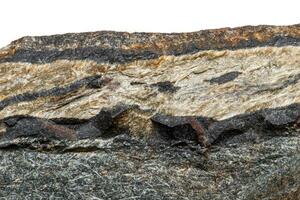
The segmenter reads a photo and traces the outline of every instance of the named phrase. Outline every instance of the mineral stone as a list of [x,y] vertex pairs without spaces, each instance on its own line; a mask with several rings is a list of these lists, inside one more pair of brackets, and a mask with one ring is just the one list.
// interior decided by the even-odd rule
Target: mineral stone
[[105,31],[86,33],[74,33],[50,36],[24,37],[11,43],[0,51],[0,198],[9,199],[239,199],[243,200],[262,199],[300,199],[300,24],[288,26],[251,26],[206,30],[190,33],[133,33]]

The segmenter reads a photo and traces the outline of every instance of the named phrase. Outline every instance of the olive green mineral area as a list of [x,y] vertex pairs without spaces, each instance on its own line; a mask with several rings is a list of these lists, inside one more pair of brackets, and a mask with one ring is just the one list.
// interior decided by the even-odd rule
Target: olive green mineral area
[[124,199],[152,199],[249,200],[300,200],[300,24],[287,26],[250,26],[199,31],[188,33],[133,33],[105,31],[32,37],[28,36],[17,40],[0,50],[0,199]]

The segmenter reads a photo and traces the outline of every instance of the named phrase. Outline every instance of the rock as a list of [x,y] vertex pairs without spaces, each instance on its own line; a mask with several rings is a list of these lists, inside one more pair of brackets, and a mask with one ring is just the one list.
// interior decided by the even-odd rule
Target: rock
[[300,90],[300,24],[289,26],[252,26],[206,30],[190,33],[131,33],[106,31],[90,33],[80,33],[35,37],[25,37],[15,41],[0,51],[0,194],[7,199],[53,199],[57,198],[72,199],[249,199],[300,199]]

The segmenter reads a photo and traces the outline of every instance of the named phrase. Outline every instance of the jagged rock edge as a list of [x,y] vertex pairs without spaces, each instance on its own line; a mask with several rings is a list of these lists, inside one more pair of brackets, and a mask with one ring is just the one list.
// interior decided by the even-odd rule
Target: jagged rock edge
[[[143,111],[136,105],[125,105],[121,104],[110,109],[104,108],[95,116],[89,119],[64,118],[42,119],[30,116],[12,116],[1,120],[0,123],[4,123],[6,127],[6,132],[2,134],[2,138],[0,141],[0,148],[20,147],[24,148],[39,149],[30,144],[19,142],[19,138],[33,138],[35,142],[43,144],[57,144],[53,146],[55,150],[62,150],[73,142],[80,140],[88,140],[98,138],[107,139],[107,141],[121,134],[129,135],[136,139],[142,139],[147,141],[148,139],[166,142],[183,141],[187,141],[200,144],[202,147],[207,148],[211,145],[218,145],[222,139],[236,135],[243,134],[250,130],[254,130],[260,133],[276,136],[276,133],[289,129],[293,129],[298,130],[300,111],[300,104],[292,104],[288,106],[269,109],[264,109],[251,113],[247,113],[239,115],[223,120],[218,121],[211,118],[200,116],[172,116],[156,113],[151,110]],[[145,137],[142,133],[131,133],[126,124],[118,125],[118,118],[126,112],[130,112],[133,110],[141,111],[151,114],[150,120],[153,125],[152,134]],[[99,148],[91,146],[84,147],[76,147],[85,151],[94,151]],[[48,145],[46,149],[51,150]],[[69,147],[67,151],[71,151]]]

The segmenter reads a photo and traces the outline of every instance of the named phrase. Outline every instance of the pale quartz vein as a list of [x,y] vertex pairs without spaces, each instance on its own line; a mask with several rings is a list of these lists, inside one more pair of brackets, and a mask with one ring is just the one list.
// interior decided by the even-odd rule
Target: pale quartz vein
[[[264,108],[278,107],[300,102],[299,82],[277,89],[286,81],[300,73],[300,47],[285,46],[287,47],[266,47],[236,50],[212,51],[205,51],[190,55],[177,56],[163,56],[157,59],[131,62],[127,64],[118,64],[96,63],[92,61],[75,61],[61,60],[46,64],[14,63],[0,63],[0,100],[19,94],[66,85],[83,78],[97,74],[113,78],[112,82],[102,88],[95,90],[82,88],[78,91],[63,97],[45,97],[29,102],[23,102],[8,106],[0,111],[0,118],[21,114],[26,114],[44,118],[65,117],[88,118],[96,114],[104,107],[110,107],[119,103],[139,105],[143,109],[150,109],[167,114],[176,115],[199,115],[222,119],[228,118],[238,114],[255,111]],[[219,85],[205,81],[232,71],[238,71],[242,73],[235,80]],[[174,93],[161,93],[154,87],[150,87],[150,84],[162,81],[170,81],[180,89]],[[134,80],[146,84],[131,85]],[[84,96],[73,101],[71,99],[84,94]],[[69,104],[63,105],[66,101]],[[265,89],[275,89],[269,91]]]

